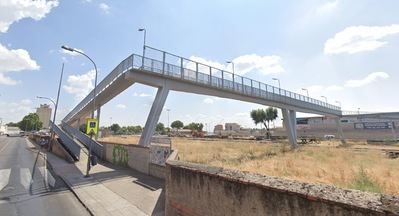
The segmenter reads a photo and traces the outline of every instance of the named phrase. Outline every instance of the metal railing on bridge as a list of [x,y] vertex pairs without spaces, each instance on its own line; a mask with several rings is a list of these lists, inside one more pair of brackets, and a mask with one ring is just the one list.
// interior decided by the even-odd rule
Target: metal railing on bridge
[[62,142],[62,143],[67,150],[71,155],[75,159],[79,160],[80,156],[80,152],[81,148],[69,135],[67,135],[65,131],[64,131],[51,121],[50,120],[50,125],[53,130],[58,136]]
[[103,145],[92,139],[90,139],[90,137],[86,135],[79,130],[74,128],[63,122],[62,125],[61,125],[64,130],[73,137],[77,139],[88,148],[91,143],[92,151],[97,157],[102,158],[103,158]]
[[[147,54],[150,49],[153,53],[151,58],[147,57],[144,58],[139,55],[133,54],[124,60],[109,74],[97,85],[97,96],[99,95],[117,79],[130,69],[142,69],[143,71],[155,73],[172,78],[193,82],[210,87],[234,92],[246,95],[258,97],[285,103],[294,101],[305,103],[308,107],[312,106],[316,109],[323,109],[337,115],[341,115],[341,108],[337,106],[309,97],[270,85],[245,77],[235,74],[207,65],[154,48],[146,46]],[[68,122],[78,113],[92,101],[93,97],[93,90],[62,120]]]

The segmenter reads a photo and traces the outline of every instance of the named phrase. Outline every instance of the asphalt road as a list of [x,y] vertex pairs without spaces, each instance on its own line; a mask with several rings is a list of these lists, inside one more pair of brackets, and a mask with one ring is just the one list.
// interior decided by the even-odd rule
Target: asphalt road
[[68,189],[62,180],[54,174],[48,167],[46,161],[42,156],[38,154],[38,149],[29,144],[25,138],[0,136],[0,215],[15,216],[36,215],[40,216],[53,215],[61,216],[72,215],[90,215],[87,211],[76,198]]

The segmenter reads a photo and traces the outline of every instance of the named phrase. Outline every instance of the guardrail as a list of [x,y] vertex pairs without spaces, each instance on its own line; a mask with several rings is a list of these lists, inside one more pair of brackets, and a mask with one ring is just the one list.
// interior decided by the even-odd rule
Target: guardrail
[[79,160],[80,156],[80,152],[81,148],[69,135],[67,135],[65,131],[64,131],[52,122],[50,120],[50,125],[53,130],[58,136],[61,139],[62,143],[64,146],[74,159]]
[[102,159],[103,157],[103,145],[92,139],[77,129],[74,128],[63,122],[61,125],[64,130],[72,136],[76,138],[77,139],[88,148],[89,148],[90,143],[92,146],[92,153],[96,155],[98,157]]
[[[301,103],[302,107],[310,108],[328,113],[333,113],[337,115],[342,115],[340,107],[309,97],[270,85],[245,77],[238,75],[207,65],[160,50],[146,46],[147,54],[149,50],[155,51],[154,58],[145,57],[143,61],[143,56],[133,54],[125,59],[109,74],[97,85],[97,96],[100,94],[118,78],[127,71],[131,69],[141,69],[145,71],[159,74],[176,79],[194,82],[214,88],[231,91],[242,94],[285,103],[293,103],[294,107],[296,103]],[[62,120],[67,122],[71,119],[92,101],[93,97],[93,90]]]

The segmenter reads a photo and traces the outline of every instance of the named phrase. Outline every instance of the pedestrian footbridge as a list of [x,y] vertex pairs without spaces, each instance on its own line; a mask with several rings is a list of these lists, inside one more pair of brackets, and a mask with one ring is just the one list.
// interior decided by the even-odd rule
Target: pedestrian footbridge
[[[145,57],[139,55],[133,54],[126,58],[99,83],[97,87],[95,105],[97,112],[97,117],[99,120],[101,107],[113,98],[135,83],[144,84],[158,88],[157,94],[154,101],[139,143],[141,145],[149,145],[152,136],[169,92],[174,91],[185,92],[219,97],[254,103],[281,108],[283,115],[283,122],[288,132],[288,137],[291,144],[296,145],[296,112],[310,113],[337,117],[337,127],[339,128],[339,119],[342,114],[340,107],[309,97],[269,85],[253,79],[235,74],[157,49],[146,46],[145,51],[152,54]],[[92,91],[63,119],[64,124],[76,126],[84,122],[85,118],[88,117],[93,108],[94,91]]]

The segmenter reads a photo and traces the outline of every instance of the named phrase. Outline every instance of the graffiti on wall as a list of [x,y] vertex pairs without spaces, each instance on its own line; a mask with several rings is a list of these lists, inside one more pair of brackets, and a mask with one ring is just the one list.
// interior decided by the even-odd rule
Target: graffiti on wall
[[166,145],[162,145],[152,144],[150,146],[150,159],[151,163],[156,164],[163,166],[165,166],[165,163],[170,154],[171,148],[170,150],[170,146]]
[[113,163],[119,165],[127,166],[128,165],[129,155],[128,157],[128,152],[127,148],[124,147],[119,145],[115,145],[113,148],[113,154],[112,152],[113,158]]

